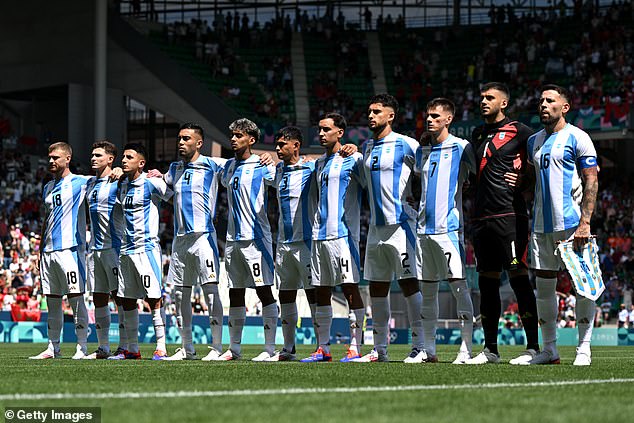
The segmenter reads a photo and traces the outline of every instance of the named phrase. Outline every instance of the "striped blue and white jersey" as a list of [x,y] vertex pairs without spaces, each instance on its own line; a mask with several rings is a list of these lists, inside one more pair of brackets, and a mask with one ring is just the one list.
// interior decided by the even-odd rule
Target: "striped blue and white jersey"
[[528,154],[528,160],[535,168],[536,178],[533,219],[533,231],[537,233],[550,233],[578,227],[581,215],[580,206],[582,195],[582,183],[580,175],[581,169],[596,166],[596,150],[588,134],[580,129],[570,124],[566,125],[561,131],[548,135],[544,129],[529,137],[527,146]]
[[359,240],[360,224],[360,211],[363,180],[362,177],[363,157],[360,153],[356,153],[351,156],[345,158],[337,153],[330,156],[323,155],[316,161],[314,182],[316,186],[317,198],[317,210],[313,227],[313,240],[329,240],[350,236],[357,241]]
[[88,181],[86,190],[89,208],[89,212],[91,227],[91,233],[90,250],[102,250],[113,248],[119,251],[121,246],[121,236],[123,225],[123,217],[120,204],[117,199],[118,191],[118,181],[110,181],[110,177],[104,177],[100,178],[94,177]]
[[392,132],[380,140],[369,139],[362,147],[364,166],[364,176],[368,191],[368,196],[371,212],[371,219],[370,224],[379,226],[397,224],[416,218],[416,212],[406,201],[407,197],[411,196],[411,179],[415,161],[415,154],[418,144],[414,139],[395,132]]
[[462,231],[463,227],[462,192],[463,184],[468,178],[470,173],[475,173],[475,158],[472,146],[469,141],[451,135],[441,143],[434,145],[419,147],[416,154],[416,171],[421,173],[421,195],[417,225],[417,234],[441,234],[456,231]]
[[45,221],[46,227],[43,236],[43,242],[42,251],[48,252],[61,250],[79,246],[85,248],[86,224],[86,186],[91,176],[76,175],[71,173],[61,179],[49,181],[43,189],[43,201],[45,213]]
[[227,189],[227,193],[229,212],[227,234],[227,241],[237,241],[261,239],[271,239],[271,232],[267,214],[267,202],[268,198],[266,185],[272,185],[275,178],[275,165],[266,166],[261,164],[259,156],[254,154],[245,160],[228,159],[222,174],[221,182]]
[[285,166],[283,162],[278,163],[276,167],[276,173],[274,185],[277,190],[278,207],[279,211],[278,242],[285,243],[304,241],[309,243],[312,238],[312,226],[314,221],[315,205],[314,198],[311,194],[311,183],[315,167],[315,162],[300,160],[297,164]]
[[193,233],[207,233],[216,231],[213,222],[217,200],[218,184],[226,159],[208,157],[200,155],[196,161],[186,164],[182,161],[171,163],[169,170],[164,176],[165,182],[171,187],[174,192],[173,204],[174,208],[174,231],[176,235],[183,235]]
[[130,255],[152,250],[159,245],[158,233],[159,229],[159,206],[161,200],[168,200],[172,196],[172,192],[161,178],[147,178],[145,172],[133,181],[126,179],[121,182],[118,198],[123,210],[124,224],[121,253],[123,255]]

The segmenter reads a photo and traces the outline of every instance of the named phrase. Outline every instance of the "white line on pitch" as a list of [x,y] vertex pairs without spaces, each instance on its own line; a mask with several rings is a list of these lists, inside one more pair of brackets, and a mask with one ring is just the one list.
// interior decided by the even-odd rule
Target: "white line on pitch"
[[0,401],[27,400],[52,400],[75,399],[136,399],[169,398],[215,397],[273,395],[296,394],[312,394],[378,392],[407,391],[475,390],[506,388],[555,387],[577,385],[589,385],[627,383],[634,383],[634,378],[612,378],[610,379],[577,380],[517,383],[496,383],[474,384],[446,385],[378,386],[318,388],[300,388],[257,390],[205,391],[138,392],[86,393],[74,393],[14,394],[0,395]]

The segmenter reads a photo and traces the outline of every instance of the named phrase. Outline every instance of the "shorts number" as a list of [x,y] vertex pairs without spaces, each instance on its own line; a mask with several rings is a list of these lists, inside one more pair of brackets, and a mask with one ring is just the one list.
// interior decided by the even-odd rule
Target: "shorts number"
[[69,284],[77,284],[77,275],[75,271],[71,271],[66,273],[67,279]]
[[233,178],[232,187],[235,191],[236,190],[239,188],[239,178],[237,177],[235,177]]
[[445,255],[447,258],[447,267],[450,268],[450,266],[451,256],[452,256],[451,252],[446,252]]
[[403,253],[400,255],[403,257],[401,262],[403,270],[404,269],[406,269],[410,267],[409,263],[408,262],[409,256],[407,252]]
[[54,207],[55,206],[60,206],[62,205],[61,194],[55,194],[52,199]]
[[345,273],[347,273],[350,271],[349,268],[349,260],[342,258],[340,258],[340,264],[343,270],[344,269],[345,269]]
[[143,275],[142,278],[143,282],[143,286],[147,289],[149,289],[151,284],[151,279],[149,275]]
[[550,153],[546,153],[540,156],[540,168],[545,169],[546,169],[549,167],[550,161]]
[[378,162],[379,161],[379,157],[378,156],[374,156],[372,157],[371,170],[374,171],[379,171],[380,169]]
[[259,277],[261,274],[260,264],[258,263],[254,263],[252,266],[252,272],[254,277]]
[[433,166],[432,171],[431,169],[430,177],[433,177],[436,169],[437,167],[438,162],[430,162],[430,165]]
[[213,273],[214,269],[214,262],[215,261],[206,259],[205,262],[206,265]]
[[112,268],[113,275],[116,277],[120,276],[119,275],[119,269],[115,267],[116,268]]

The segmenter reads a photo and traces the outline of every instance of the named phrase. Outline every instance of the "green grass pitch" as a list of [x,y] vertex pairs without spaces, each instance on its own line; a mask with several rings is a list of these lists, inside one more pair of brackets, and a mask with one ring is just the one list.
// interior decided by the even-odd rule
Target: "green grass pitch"
[[[458,346],[439,346],[439,364],[404,364],[400,361],[410,352],[406,345],[392,345],[389,350],[392,363],[254,363],[249,360],[260,352],[260,346],[244,346],[242,361],[220,363],[195,361],[173,362],[151,362],[152,345],[143,345],[141,351],[146,359],[139,361],[74,361],[68,358],[40,361],[26,360],[27,356],[39,353],[46,344],[0,344],[0,406],[45,406],[102,407],[102,422],[161,422],[373,422],[427,421],[432,422],[620,422],[630,416],[634,399],[634,347],[593,347],[593,366],[584,368],[573,367],[574,347],[561,347],[562,365],[532,367],[507,365],[461,366],[451,364]],[[521,347],[501,347],[502,358],[508,360],[521,351]],[[344,352],[344,346],[333,346],[333,357],[337,362]],[[312,346],[301,346],[297,357],[307,356],[312,350]],[[68,357],[74,352],[74,345],[64,344],[61,351]],[[206,355],[205,346],[198,346],[198,356]],[[177,346],[169,346],[170,354]]]

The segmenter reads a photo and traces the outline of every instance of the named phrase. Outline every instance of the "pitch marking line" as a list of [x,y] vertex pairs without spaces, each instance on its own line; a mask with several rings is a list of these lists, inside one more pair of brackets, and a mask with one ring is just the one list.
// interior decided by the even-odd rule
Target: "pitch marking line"
[[496,383],[474,384],[446,385],[376,386],[353,387],[313,388],[302,388],[259,390],[211,391],[135,392],[117,393],[76,393],[16,394],[0,395],[0,401],[29,400],[97,399],[137,399],[170,398],[215,397],[250,396],[295,394],[361,393],[366,392],[422,391],[463,390],[480,390],[504,388],[558,387],[564,386],[585,385],[615,384],[620,383],[634,383],[634,378],[613,378],[609,379],[577,380],[519,383]]

